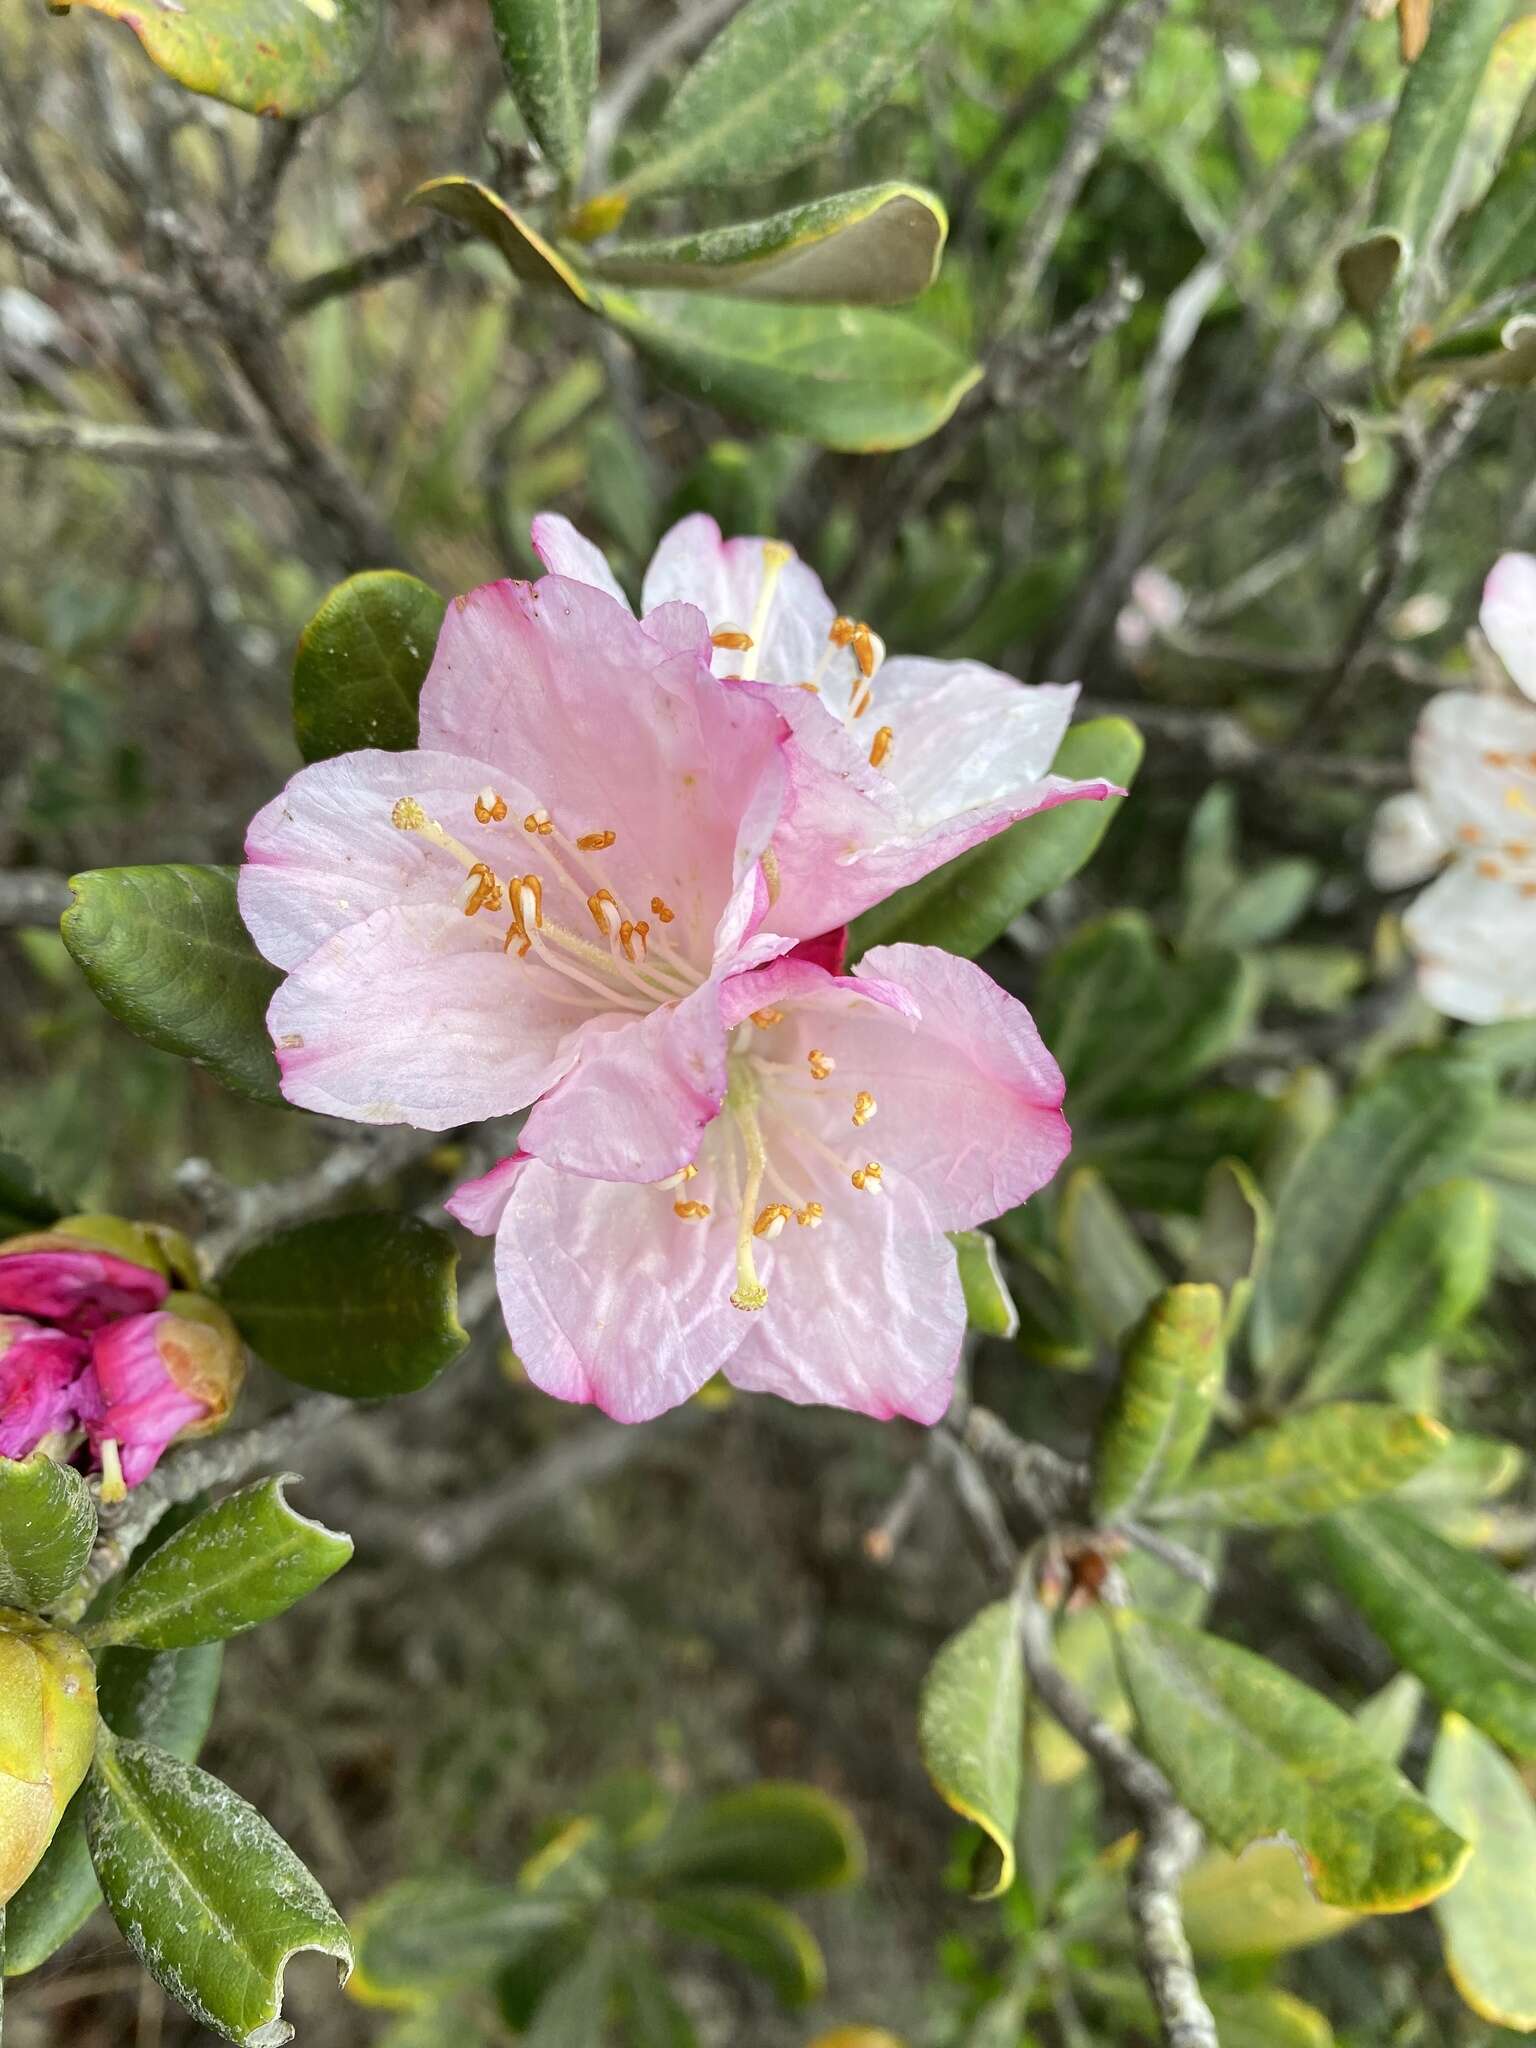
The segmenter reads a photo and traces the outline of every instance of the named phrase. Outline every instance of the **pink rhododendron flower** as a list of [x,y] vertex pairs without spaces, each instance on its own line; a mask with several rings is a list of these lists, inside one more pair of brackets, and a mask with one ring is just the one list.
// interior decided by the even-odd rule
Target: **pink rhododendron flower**
[[165,1274],[84,1242],[73,1243],[53,1233],[37,1233],[0,1245],[0,1311],[16,1312],[75,1331],[91,1331],[119,1317],[158,1306],[170,1288]]
[[219,1426],[229,1412],[244,1376],[243,1348],[231,1322],[216,1305],[201,1297],[172,1295],[162,1311],[125,1318],[96,1333],[91,1342],[89,1363],[76,1392],[77,1415],[107,1473],[119,1467],[122,1485],[131,1488],[147,1477],[171,1442],[204,1434]]
[[685,1399],[719,1370],[741,1388],[933,1423],[947,1407],[966,1319],[953,1249],[943,1233],[985,1221],[1024,1200],[1052,1177],[1069,1149],[1061,1075],[1024,1008],[974,965],[936,949],[902,945],[873,949],[848,978],[796,956],[733,979],[724,997],[731,1031],[726,1102],[687,1167],[651,1185],[579,1178],[522,1152],[458,1192],[448,1207],[468,1227],[497,1237],[497,1275],[512,1344],[533,1381],[559,1398],[596,1403],[625,1422],[649,1418]]
[[[977,662],[888,656],[868,625],[839,615],[815,573],[781,542],[753,537],[724,540],[714,519],[698,513],[665,534],[645,574],[641,601],[647,624],[678,602],[698,606],[710,625],[716,673],[742,679],[778,708],[794,732],[787,760],[791,790],[772,850],[778,866],[768,928],[802,939],[834,927],[1020,819],[1064,801],[1119,793],[1108,781],[1073,781],[1049,772],[1078,696],[1077,686],[1026,686]],[[626,600],[604,557],[562,517],[544,514],[533,522],[534,546],[548,568]]]
[[[1382,888],[1407,887],[1443,870],[1407,913],[1403,930],[1417,958],[1419,985],[1427,1001],[1447,1015],[1474,1023],[1536,1014],[1536,707],[1496,691],[1438,693],[1422,714],[1412,747],[1416,791],[1391,799],[1378,813],[1368,859],[1372,879]],[[1488,578],[1481,615],[1483,631],[1521,691],[1536,698],[1536,557],[1512,554],[1501,558]]]
[[89,1357],[85,1340],[16,1316],[0,1315],[0,1457],[22,1459],[51,1437],[67,1435],[75,1426],[75,1385]]

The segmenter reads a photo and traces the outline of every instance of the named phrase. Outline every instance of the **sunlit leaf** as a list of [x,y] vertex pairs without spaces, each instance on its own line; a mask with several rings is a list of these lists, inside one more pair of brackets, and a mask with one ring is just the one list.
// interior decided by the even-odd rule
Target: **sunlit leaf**
[[966,1305],[968,1327],[983,1334],[1005,1339],[1013,1337],[1019,1329],[1019,1313],[1011,1296],[998,1257],[996,1244],[985,1231],[974,1230],[949,1233],[956,1249],[959,1272]]
[[296,658],[293,683],[294,732],[306,763],[364,748],[403,750],[417,745],[419,693],[431,662],[445,607],[443,598],[418,579],[396,571],[368,571],[350,578],[332,590],[303,630]]
[[1011,1887],[1016,1871],[1014,1840],[1018,1820],[1023,1739],[1024,1683],[1017,1604],[1007,1599],[987,1606],[941,1648],[925,1679],[919,1703],[918,1744],[931,1781],[949,1806],[982,1829],[990,1848],[984,1867],[972,1871],[976,1896],[995,1897]]

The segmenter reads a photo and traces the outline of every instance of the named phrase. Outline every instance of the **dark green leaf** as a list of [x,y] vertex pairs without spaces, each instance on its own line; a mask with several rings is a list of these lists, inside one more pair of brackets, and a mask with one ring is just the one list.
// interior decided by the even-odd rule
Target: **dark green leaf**
[[22,1460],[0,1457],[0,1606],[35,1611],[57,1599],[78,1577],[90,1553],[96,1530],[96,1508],[82,1476],[39,1451]]
[[1208,1176],[1198,1238],[1188,1266],[1188,1278],[1221,1286],[1228,1302],[1225,1326],[1229,1338],[1244,1320],[1256,1273],[1267,1249],[1272,1230],[1272,1213],[1268,1202],[1249,1169],[1238,1160],[1221,1160]]
[[1018,1823],[1023,1739],[1024,1685],[1017,1604],[1005,1599],[983,1609],[941,1648],[926,1676],[919,1703],[918,1743],[929,1776],[944,1802],[983,1831],[991,1848],[985,1868],[972,1872],[975,1896],[992,1898],[1010,1889],[1016,1870],[1014,1839]]
[[[1018,915],[1081,870],[1097,849],[1123,799],[1113,798],[1065,803],[1024,820],[860,916],[851,930],[850,958],[856,958],[875,944],[902,942],[934,944],[965,957],[974,957],[996,940]],[[1145,749],[1140,733],[1123,718],[1099,718],[1069,729],[1052,765],[1052,773],[1076,780],[1102,780],[1128,790],[1134,781]]]
[[789,302],[865,305],[892,305],[918,297],[936,278],[947,231],[947,218],[941,200],[923,189],[900,183],[883,183],[804,202],[764,218],[667,238],[618,244],[592,259],[592,274],[619,284],[692,290],[730,290],[735,296]]
[[396,571],[372,571],[350,577],[331,591],[301,634],[293,672],[293,713],[295,735],[306,763],[365,748],[404,750],[417,745],[419,692],[431,663],[445,607],[443,599],[418,579]]
[[1266,1527],[1296,1525],[1326,1516],[1343,1507],[1384,1494],[1432,1466],[1447,1445],[1447,1432],[1432,1418],[1385,1406],[1340,1402],[1289,1417],[1212,1456],[1147,1512],[1159,1518],[1212,1521],[1227,1526]]
[[102,1745],[88,1783],[87,1826],[95,1872],[117,1924],[148,1972],[198,2020],[223,2038],[251,2048],[274,2048],[292,2034],[280,2020],[285,1968],[296,1951],[313,1949],[335,1957],[344,1979],[352,1964],[346,1928],[318,1884],[266,1821],[218,1779],[160,1749],[125,1739]]
[[696,2048],[697,2036],[691,2021],[646,1950],[630,1945],[618,1957],[619,1988],[632,2048]]
[[793,433],[840,451],[869,452],[905,447],[926,437],[947,421],[981,374],[978,366],[937,330],[903,315],[861,308],[761,304],[729,297],[686,292],[622,292],[608,288],[597,309],[629,337],[668,382],[762,426]]
[[1061,1205],[1059,1223],[1062,1248],[1074,1294],[1101,1337],[1117,1346],[1166,1285],[1162,1273],[1143,1246],[1128,1218],[1099,1173],[1084,1167],[1070,1176]]
[[570,1923],[570,1910],[564,1903],[531,1896],[525,1891],[483,1881],[460,1871],[448,1871],[434,1878],[402,1880],[370,1898],[354,1917],[351,1930],[357,1964],[352,1992],[371,2005],[413,2004],[456,1985],[486,1982],[501,1968]]
[[70,1207],[79,1208],[79,1203],[65,1203],[49,1188],[33,1163],[18,1152],[0,1145],[0,1235],[9,1236],[47,1227]]
[[742,1884],[787,1891],[836,1887],[852,1882],[863,1870],[864,1850],[855,1821],[843,1806],[809,1785],[764,1781],[714,1798],[679,1813],[663,1836],[647,1847],[638,1860],[651,1882],[668,1885]]
[[638,162],[616,189],[630,197],[765,178],[792,167],[839,138],[892,94],[947,11],[949,0],[748,0],[686,75],[651,134],[644,138]]
[[1380,1503],[1339,1514],[1320,1531],[1324,1556],[1334,1577],[1397,1657],[1444,1706],[1457,1710],[1521,1759],[1536,1758],[1536,1604],[1496,1566],[1442,1539],[1402,1505]]
[[195,1061],[237,1092],[263,1102],[281,1104],[277,1065],[264,1018],[281,975],[260,957],[238,913],[234,868],[169,865],[89,871],[70,879],[75,901],[60,921],[64,942],[98,999],[111,1014],[149,1044]]
[[1216,1841],[1235,1854],[1263,1837],[1282,1834],[1295,1845],[1320,1902],[1364,1912],[1398,1912],[1425,1903],[1451,1885],[1464,1864],[1468,1849],[1335,1706],[1265,1659],[1177,1622],[1121,1609],[1113,1613],[1118,1651],[1143,1742],[1190,1810]]
[[379,0],[265,0],[258,10],[246,0],[199,0],[193,5],[143,7],[138,0],[80,0],[80,4],[131,27],[151,59],[177,83],[253,114],[296,118],[318,113],[344,94],[358,79],[374,51],[381,15]]
[[1524,1780],[1496,1747],[1458,1714],[1445,1715],[1426,1781],[1426,1795],[1444,1822],[1472,1844],[1472,1856],[1460,1880],[1434,1904],[1448,1970],[1463,1999],[1483,2020],[1524,2033],[1536,2031],[1536,1959],[1525,1904],[1536,1892],[1536,1808]]
[[602,2041],[607,2013],[614,1986],[614,1955],[608,1944],[600,1939],[592,1941],[576,1961],[554,1980],[540,2000],[522,2044],[522,2048],[597,2048]]
[[570,186],[579,177],[599,69],[599,13],[597,0],[491,0],[491,15],[504,68],[521,116],[542,150]]
[[1202,1444],[1220,1391],[1225,1359],[1223,1335],[1224,1302],[1218,1287],[1187,1283],[1161,1292],[1150,1304],[1126,1345],[1115,1395],[1103,1423],[1094,1451],[1093,1502],[1096,1517],[1105,1522],[1139,1510],[1142,1504],[1183,1477]]
[[1467,311],[1485,299],[1529,277],[1536,264],[1532,251],[1536,244],[1536,136],[1531,134],[1513,151],[1478,209],[1463,222],[1447,251],[1447,270],[1455,290],[1455,304]]
[[165,1651],[220,1640],[281,1613],[340,1569],[352,1555],[351,1539],[297,1513],[284,1499],[284,1478],[268,1478],[248,1486],[200,1514],[162,1546],[129,1581],[106,1615],[84,1631],[92,1649],[119,1642]]
[[956,1251],[969,1328],[983,1334],[1005,1339],[1015,1336],[1019,1327],[1018,1310],[1010,1294],[998,1258],[995,1242],[985,1231],[973,1230],[948,1233]]
[[799,1918],[772,1899],[747,1890],[696,1890],[670,1892],[656,1907],[656,1919],[668,1931],[689,1940],[707,1943],[731,1956],[768,1983],[785,2005],[805,2005],[820,1996],[826,1982],[822,1954],[810,1931]]
[[279,1232],[239,1256],[221,1277],[219,1295],[249,1344],[276,1372],[305,1386],[360,1399],[405,1394],[425,1386],[459,1355],[469,1339],[457,1320],[456,1249],[447,1234],[407,1214],[366,1213],[301,1224]]
[[1286,1180],[1279,1197],[1272,1248],[1256,1288],[1248,1334],[1255,1365],[1264,1379],[1274,1383],[1294,1371],[1308,1354],[1318,1332],[1349,1288],[1378,1232],[1405,1198],[1441,1178],[1474,1149],[1494,1107],[1493,1080],[1487,1071],[1451,1055],[1413,1055],[1400,1060],[1352,1098],[1341,1116],[1307,1151]]

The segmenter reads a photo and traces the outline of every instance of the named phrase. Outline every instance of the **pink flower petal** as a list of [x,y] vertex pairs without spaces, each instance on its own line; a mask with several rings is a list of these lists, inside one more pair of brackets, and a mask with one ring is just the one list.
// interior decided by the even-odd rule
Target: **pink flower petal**
[[516,1184],[519,1172],[528,1155],[520,1151],[499,1162],[484,1175],[461,1184],[444,1203],[445,1210],[467,1229],[478,1236],[495,1236]]
[[76,1385],[89,1357],[85,1340],[14,1316],[0,1315],[0,1457],[20,1459],[29,1455],[49,1435],[73,1431],[76,1420]]
[[1473,862],[1457,862],[1417,898],[1404,921],[1405,935],[1418,960],[1418,983],[1425,1000],[1445,1015],[1468,1023],[1488,1023],[1536,1015],[1536,983],[1532,980],[1531,963],[1536,957],[1536,898],[1522,893],[1523,884],[1507,873],[1496,879],[1480,874]]
[[414,797],[425,812],[498,873],[505,867],[513,824],[480,824],[475,817],[475,799],[489,786],[506,800],[512,820],[521,820],[532,800],[513,780],[482,762],[451,754],[368,750],[338,757],[303,769],[251,822],[239,884],[240,911],[259,948],[275,966],[294,968],[328,937],[394,904],[447,902],[464,882],[463,870],[451,857],[417,833],[395,829],[391,816],[398,799]]
[[7,1252],[0,1247],[0,1311],[17,1312],[78,1332],[89,1332],[121,1316],[155,1308],[165,1299],[171,1285],[164,1274],[106,1252],[57,1244]]
[[548,572],[601,590],[632,611],[629,601],[602,551],[582,535],[568,519],[559,514],[541,513],[532,520],[531,534],[533,549]]
[[760,599],[769,558],[765,551],[783,545],[754,536],[723,540],[718,524],[708,514],[690,514],[664,535],[647,570],[642,589],[642,609],[648,618],[656,607],[680,600],[700,608],[712,632],[727,627],[758,634],[751,652],[716,649],[713,664],[717,675],[751,674],[771,684],[796,683],[813,679],[822,667],[848,680],[855,666],[848,650],[837,650],[828,663],[830,629],[836,612],[815,572],[796,556],[778,566],[769,605],[758,632]]
[[503,922],[484,914],[469,919],[456,906],[421,903],[385,909],[334,935],[285,980],[272,1000],[267,1020],[278,1054],[284,1096],[298,1106],[369,1123],[408,1123],[431,1131],[499,1116],[525,1107],[566,1072],[576,1055],[576,1030],[589,1013],[564,1001],[503,947]]
[[1536,555],[1509,552],[1498,560],[1486,581],[1479,624],[1516,685],[1529,697],[1536,698]]
[[166,1447],[184,1430],[201,1421],[210,1413],[209,1403],[178,1383],[163,1351],[183,1327],[180,1317],[162,1312],[126,1318],[97,1333],[92,1342],[91,1368],[81,1394],[81,1420],[86,1424],[94,1453],[109,1438],[119,1446],[123,1479],[130,1488],[140,1483],[153,1469]]
[[520,1159],[497,1242],[496,1265],[501,1299],[512,1346],[533,1383],[559,1399],[595,1404],[619,1421],[649,1420],[684,1401],[720,1369],[743,1336],[745,1318],[728,1303],[731,1218],[679,1221],[670,1191],[559,1174],[538,1160]]

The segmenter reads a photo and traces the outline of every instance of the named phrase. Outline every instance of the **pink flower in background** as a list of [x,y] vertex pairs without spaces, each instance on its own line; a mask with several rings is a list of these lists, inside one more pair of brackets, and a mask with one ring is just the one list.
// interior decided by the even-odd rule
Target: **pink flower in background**
[[[779,709],[792,729],[789,800],[772,848],[778,867],[768,927],[801,939],[832,929],[1016,821],[1062,802],[1121,793],[1105,780],[1074,781],[1049,772],[1079,694],[1076,686],[1026,686],[977,662],[888,656],[869,625],[839,615],[815,573],[781,542],[759,538],[723,539],[715,520],[698,513],[665,534],[644,576],[641,605],[647,622],[677,602],[697,605],[710,624],[717,675],[742,678]],[[626,599],[604,556],[562,517],[542,514],[533,524],[534,546],[548,568]]]
[[534,1383],[562,1399],[595,1403],[622,1421],[646,1420],[685,1399],[719,1370],[740,1388],[932,1424],[948,1406],[966,1318],[953,1249],[943,1233],[985,1221],[1028,1198],[1053,1176],[1069,1149],[1061,1075],[1024,1008],[974,965],[931,947],[875,948],[847,978],[795,956],[739,977],[725,991],[731,1031],[726,1100],[687,1167],[650,1185],[575,1177],[523,1152],[457,1192],[448,1207],[468,1228],[497,1237],[497,1275],[512,1344]]
[[[1536,707],[1511,696],[1472,690],[1442,692],[1429,701],[1412,745],[1416,791],[1388,800],[1378,814],[1367,859],[1372,879],[1381,889],[1407,887],[1442,872],[1414,903],[1404,921],[1405,935],[1417,958],[1419,985],[1427,1001],[1450,1017],[1477,1023],[1536,1014]],[[1536,556],[1513,554],[1501,558],[1488,578],[1480,618],[1484,633],[1520,690],[1536,699]]]

